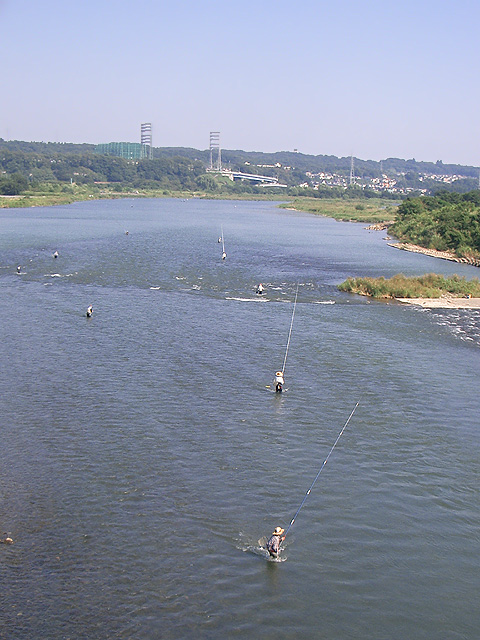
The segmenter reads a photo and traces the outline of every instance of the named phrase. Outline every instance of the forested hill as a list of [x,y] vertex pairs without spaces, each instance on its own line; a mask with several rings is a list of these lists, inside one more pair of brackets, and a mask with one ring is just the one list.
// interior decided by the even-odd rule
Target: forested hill
[[[338,157],[331,155],[312,155],[288,151],[282,151],[269,153],[263,152],[222,149],[222,160],[225,166],[236,164],[236,168],[245,167],[245,163],[255,166],[279,164],[283,167],[291,167],[304,172],[327,172],[349,174],[351,166],[351,157]],[[389,174],[407,174],[411,172],[418,174],[447,175],[457,175],[478,179],[479,167],[454,164],[444,164],[440,161],[434,162],[417,161],[413,159],[386,158],[380,162],[354,158],[355,176],[376,177],[382,172]],[[0,150],[28,153],[35,153],[48,156],[55,154],[94,154],[95,145],[86,143],[80,144],[71,143],[6,141],[0,138]],[[200,150],[188,147],[153,147],[153,158],[165,158],[181,157],[200,161],[207,165],[210,159],[210,150]]]
[[[0,138],[0,193],[11,194],[25,188],[25,179],[29,185],[60,183],[91,184],[105,182],[136,188],[158,188],[172,191],[185,190],[199,190],[209,193],[265,193],[265,189],[246,181],[229,182],[206,173],[210,162],[210,151],[183,147],[153,148],[153,159],[135,161],[97,153],[93,144],[54,143],[14,141],[6,141]],[[407,195],[433,194],[443,189],[463,193],[478,187],[479,168],[459,165],[389,158],[380,162],[353,158],[353,180],[351,175],[352,158],[327,155],[311,155],[286,151],[269,153],[222,149],[222,166],[240,172],[272,176],[288,188],[288,195],[318,198],[362,198],[366,197],[403,198]]]
[[79,144],[73,143],[40,142],[14,141],[6,141],[0,138],[0,150],[6,150],[15,152],[34,153],[49,156],[53,154],[64,153],[75,153],[79,154],[84,153],[93,153],[95,148],[94,144],[83,143]]
[[398,208],[395,224],[390,227],[390,232],[400,240],[412,243],[426,248],[442,251],[451,251],[461,258],[480,258],[480,191],[476,190],[465,194],[460,194],[443,192],[435,196],[407,199]]

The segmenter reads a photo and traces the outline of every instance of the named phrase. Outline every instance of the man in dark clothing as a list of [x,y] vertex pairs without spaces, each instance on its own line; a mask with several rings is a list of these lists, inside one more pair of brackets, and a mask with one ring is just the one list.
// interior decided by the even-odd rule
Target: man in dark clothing
[[270,556],[274,557],[278,557],[280,550],[280,544],[286,537],[281,535],[284,533],[284,529],[280,527],[276,527],[272,535],[268,541],[266,546]]

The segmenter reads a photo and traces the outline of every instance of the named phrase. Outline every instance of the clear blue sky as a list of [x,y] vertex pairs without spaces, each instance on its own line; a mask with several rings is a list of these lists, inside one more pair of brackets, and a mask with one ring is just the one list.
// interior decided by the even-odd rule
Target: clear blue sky
[[328,0],[95,0],[0,0],[0,137],[6,139],[75,142],[139,141],[141,122],[153,122],[153,146],[186,146],[207,149],[210,131],[220,131],[222,148],[264,151],[298,150],[305,153],[347,156],[378,160],[389,157],[480,165],[480,0]]

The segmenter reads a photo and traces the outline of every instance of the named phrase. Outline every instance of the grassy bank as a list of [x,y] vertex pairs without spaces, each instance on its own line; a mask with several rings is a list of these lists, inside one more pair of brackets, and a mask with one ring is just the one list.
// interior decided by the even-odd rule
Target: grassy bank
[[263,194],[209,192],[201,191],[177,191],[162,189],[121,189],[118,185],[110,184],[86,185],[44,184],[17,196],[0,196],[0,208],[12,208],[61,205],[92,199],[145,198],[194,198],[232,200],[257,200],[279,202],[281,208],[297,210],[333,218],[342,221],[350,221],[366,223],[378,223],[393,222],[398,204],[379,199],[365,200],[316,199],[312,198],[292,198],[281,192],[267,192]]
[[381,278],[349,278],[338,286],[338,290],[378,298],[438,298],[446,294],[456,297],[464,297],[469,295],[476,298],[480,296],[480,281],[476,278],[469,281],[457,275],[446,277],[436,274],[428,274],[416,277],[407,277],[402,274],[398,274],[389,279]]
[[[12,196],[0,196],[0,208],[15,208],[59,205],[92,199],[96,199],[104,197],[114,197],[113,193],[104,193],[105,190],[89,185],[71,185],[71,186],[52,184],[45,184],[29,190],[20,195]],[[119,193],[117,197],[123,197]]]
[[267,193],[263,195],[245,194],[210,193],[202,191],[174,191],[162,189],[140,189],[120,190],[112,185],[73,185],[69,186],[51,185],[45,185],[16,196],[0,196],[0,208],[26,208],[30,207],[63,205],[86,200],[95,199],[144,198],[163,198],[167,197],[178,198],[194,198],[232,200],[260,200],[282,202],[286,201],[284,194]]
[[391,222],[394,220],[398,203],[381,199],[357,200],[329,199],[303,198],[295,198],[288,203],[280,205],[282,208],[293,209],[319,215],[333,218],[340,221],[348,221],[370,223],[378,223]]

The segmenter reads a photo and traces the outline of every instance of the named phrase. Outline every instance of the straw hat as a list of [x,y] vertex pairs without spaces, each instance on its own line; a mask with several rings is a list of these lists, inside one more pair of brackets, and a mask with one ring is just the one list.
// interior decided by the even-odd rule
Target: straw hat
[[282,535],[284,533],[284,529],[279,526],[277,526],[274,531],[273,534],[274,535]]

